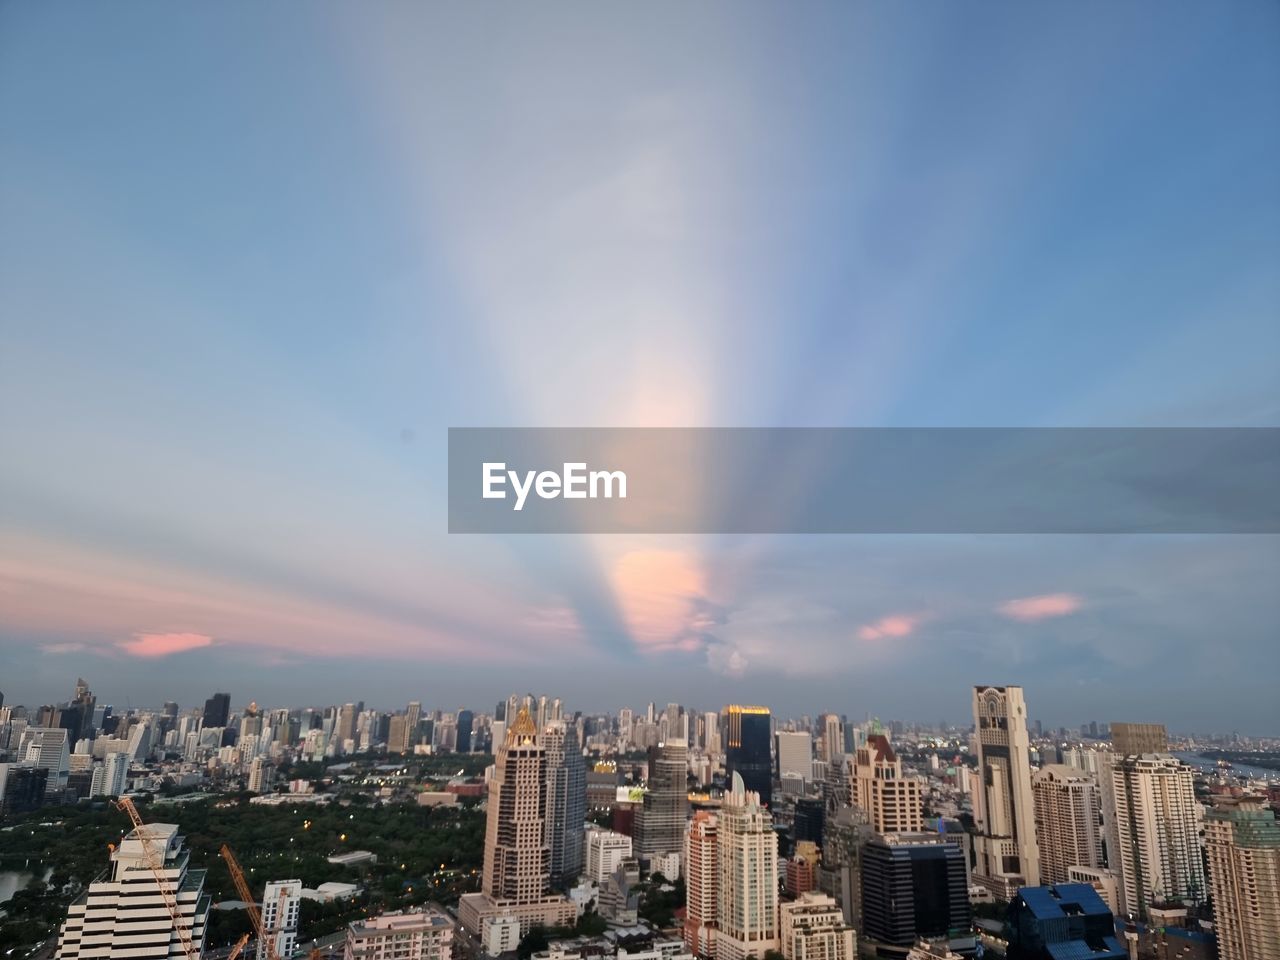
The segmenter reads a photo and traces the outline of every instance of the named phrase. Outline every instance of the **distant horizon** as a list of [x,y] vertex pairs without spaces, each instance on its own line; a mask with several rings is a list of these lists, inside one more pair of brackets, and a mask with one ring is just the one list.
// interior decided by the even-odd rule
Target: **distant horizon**
[[[216,693],[225,692],[231,695],[230,713],[241,716],[249,703],[256,703],[260,708],[298,710],[340,707],[347,703],[364,703],[364,709],[385,713],[402,712],[411,701],[419,701],[424,712],[437,711],[454,714],[463,709],[492,716],[497,705],[513,693],[493,695],[488,701],[478,698],[446,707],[434,704],[426,697],[409,697],[399,703],[378,701],[365,697],[286,703],[252,696],[240,702],[234,689],[224,686],[209,690],[205,695],[187,703],[167,696],[153,704],[118,702],[100,694],[89,678],[85,677],[98,705],[107,705],[119,711],[159,712],[167,701],[178,702],[180,714],[203,709],[206,700]],[[937,729],[941,726],[961,730],[973,725],[971,715],[962,720],[940,716],[929,718],[924,715],[898,715],[834,708],[810,708],[793,711],[779,710],[767,700],[727,699],[713,707],[669,699],[653,700],[658,716],[670,702],[701,713],[722,712],[727,705],[748,703],[768,708],[775,720],[795,721],[806,715],[815,720],[825,712],[845,715],[849,723],[858,724],[877,721],[886,726],[895,722]],[[1168,724],[1163,718],[1150,716],[1083,717],[1073,723],[1049,722],[1035,715],[1033,693],[1024,688],[1029,708],[1028,728],[1040,720],[1046,734],[1065,729],[1069,736],[1079,736],[1083,724],[1095,722],[1102,726],[1120,722],[1159,723],[1165,725],[1171,737],[1238,735],[1255,739],[1280,739],[1280,727],[1267,732],[1209,728],[1184,729]],[[586,716],[616,715],[620,709],[631,708],[639,717],[650,701],[646,699],[637,703],[621,700],[611,706],[587,708],[561,697],[566,715],[580,712]],[[67,701],[70,694],[33,702],[19,701],[1,687],[4,698],[3,706],[22,706],[30,710]],[[548,699],[554,699],[558,695],[547,690]],[[992,686],[1018,685],[990,682]],[[67,691],[75,687],[73,677]],[[529,696],[527,691],[516,695]]]

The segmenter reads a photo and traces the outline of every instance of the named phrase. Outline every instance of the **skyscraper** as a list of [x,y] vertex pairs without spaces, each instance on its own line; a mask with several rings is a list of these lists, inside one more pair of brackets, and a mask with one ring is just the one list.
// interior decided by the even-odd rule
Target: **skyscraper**
[[636,854],[641,857],[652,857],[681,850],[684,842],[685,828],[689,810],[687,781],[688,757],[686,744],[681,740],[670,740],[660,746],[655,757],[641,808],[637,811],[634,835]]
[[744,960],[747,956],[762,957],[768,951],[778,949],[778,902],[777,837],[773,831],[771,817],[757,793],[747,790],[741,773],[734,773],[730,792],[725,796],[718,820],[718,900],[715,960]]
[[203,893],[205,870],[189,870],[177,824],[152,823],[131,831],[111,854],[110,879],[95,880],[72,905],[58,935],[56,960],[73,960],[85,956],[110,960],[117,957],[132,960],[168,960],[185,956],[182,937],[169,911],[149,862],[148,849],[152,852],[175,898],[183,929],[197,949],[202,951],[211,899]]
[[214,727],[221,728],[228,726],[230,711],[230,693],[220,692],[212,695],[205,703],[203,714],[203,727],[208,728]]
[[726,721],[725,766],[727,783],[731,784],[735,773],[740,775],[747,790],[758,795],[760,803],[767,808],[771,805],[772,796],[771,729],[771,714],[767,707],[731,705],[726,708]]
[[1115,818],[1123,909],[1145,919],[1148,908],[1155,902],[1174,901],[1197,904],[1205,899],[1206,886],[1198,838],[1198,805],[1194,792],[1194,771],[1172,755],[1156,753],[1115,757],[1111,770],[1116,813]]
[[1262,798],[1221,799],[1205,819],[1205,839],[1220,960],[1278,960],[1280,956],[1280,822]]
[[546,754],[545,788],[546,794],[545,809],[546,837],[549,850],[550,883],[555,887],[568,884],[579,876],[584,867],[584,825],[586,813],[586,770],[575,726],[561,719],[549,721],[542,735]]
[[719,897],[718,819],[714,812],[697,810],[689,824],[684,847],[684,865],[686,885],[686,914],[683,931],[684,940],[690,952],[702,957],[714,957]]
[[975,686],[973,693],[974,732],[978,765],[975,799],[975,816],[978,832],[975,843],[977,862],[973,879],[1004,900],[1011,899],[1018,887],[1040,885],[1039,857],[1035,834],[1026,705],[1021,687]]
[[464,709],[458,712],[457,717],[456,743],[455,752],[460,753],[471,753],[474,716],[472,711]]
[[923,831],[923,784],[919,778],[904,776],[901,763],[886,736],[878,733],[870,736],[865,744],[856,749],[852,785],[852,802],[865,812],[876,833],[909,833]]
[[1070,867],[1101,867],[1103,858],[1100,792],[1093,778],[1072,767],[1055,764],[1043,766],[1032,778],[1037,842],[1040,855],[1042,881],[1047,884],[1066,884],[1071,880]]
[[503,916],[517,916],[522,934],[537,925],[550,927],[572,922],[577,910],[567,899],[550,894],[550,847],[546,833],[546,753],[527,705],[523,705],[506,731],[504,744],[498,749],[489,786],[481,893],[464,894],[459,900],[458,919],[472,934],[483,938],[491,924]]
[[813,755],[811,734],[803,731],[780,731],[775,736],[778,779],[788,775],[801,777],[806,782],[813,780]]

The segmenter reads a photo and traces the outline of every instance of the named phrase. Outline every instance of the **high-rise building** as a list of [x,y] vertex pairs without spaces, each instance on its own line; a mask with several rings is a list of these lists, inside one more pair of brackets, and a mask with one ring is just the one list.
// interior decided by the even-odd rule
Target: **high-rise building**
[[811,734],[803,731],[780,731],[775,735],[777,775],[779,779],[788,776],[800,777],[806,782],[813,780],[813,755]]
[[69,909],[58,936],[56,960],[74,960],[87,956],[100,960],[186,960],[183,938],[171,915],[152,867],[151,853],[175,901],[183,929],[196,948],[202,952],[211,899],[203,892],[205,871],[188,869],[188,857],[175,824],[151,823],[131,831],[111,854],[110,879],[94,880]]
[[902,764],[885,735],[878,733],[870,736],[865,743],[857,748],[853,767],[852,802],[866,813],[873,829],[878,833],[915,833],[923,830],[923,783],[919,778],[903,775]]
[[684,847],[684,863],[686,887],[686,914],[683,931],[683,938],[689,950],[697,956],[706,958],[715,957],[715,937],[719,904],[718,818],[714,812],[700,810],[695,813],[689,824]]
[[471,753],[474,716],[472,711],[464,709],[458,712],[456,723],[456,742],[455,753]]
[[562,886],[576,879],[582,871],[584,863],[584,825],[586,814],[586,776],[585,765],[575,726],[562,720],[551,720],[545,727],[542,737],[546,756],[545,781],[545,807],[546,839],[549,849],[549,869],[551,886]]
[[1113,722],[1110,730],[1114,753],[1121,756],[1168,752],[1168,739],[1165,725],[1156,723]]
[[844,733],[844,723],[840,716],[836,714],[828,713],[823,716],[823,758],[830,767],[841,763],[846,749]]
[[203,714],[203,727],[208,728],[223,728],[228,725],[230,713],[230,693],[220,692],[212,695],[205,703]]
[[299,916],[303,888],[301,880],[294,879],[281,881],[270,881],[265,884],[261,910],[261,916],[266,937],[273,944],[276,956],[283,958],[293,957],[297,944]]
[[1199,805],[1195,798],[1193,770],[1171,755],[1158,753],[1116,757],[1111,766],[1123,910],[1144,919],[1150,906],[1163,902],[1202,903],[1207,892],[1198,837]]
[[58,795],[66,785],[70,770],[69,733],[66,729],[55,727],[29,726],[23,730],[17,752],[19,761],[49,771],[46,786],[46,796]]
[[622,861],[632,856],[632,837],[606,829],[592,829],[586,833],[586,863],[585,876],[598,885],[603,884],[607,878],[613,874]]
[[546,763],[546,752],[527,709],[522,708],[514,723],[507,732],[507,739],[496,759],[493,778],[490,782],[482,883],[484,892],[497,899],[525,902],[539,898],[548,891],[550,880],[550,850],[545,835],[545,796],[543,787]]
[[119,797],[125,793],[127,781],[127,776],[130,764],[130,757],[127,752],[117,751],[106,755],[100,764],[95,764],[92,770],[89,796],[94,797]]
[[642,805],[636,814],[634,835],[636,856],[648,858],[680,851],[684,843],[685,827],[689,809],[687,779],[688,757],[686,744],[680,740],[669,740],[660,746],[654,759]]
[[1280,960],[1280,822],[1262,798],[1242,797],[1238,799],[1223,799],[1206,815],[1205,840],[1220,960]]
[[485,940],[490,926],[501,916],[516,916],[523,935],[535,926],[554,927],[574,921],[577,910],[571,902],[550,892],[550,848],[546,834],[546,752],[527,706],[522,706],[505,733],[505,740],[497,753],[489,786],[481,893],[464,894],[459,900],[458,919],[471,934]]
[[726,782],[731,784],[734,773],[741,775],[747,790],[758,795],[761,804],[767,808],[772,804],[771,715],[767,707],[731,705],[725,708],[726,716],[725,768]]
[[747,790],[741,772],[734,773],[730,792],[724,797],[717,824],[718,854],[718,900],[715,960],[743,960],[748,956],[763,957],[766,951],[778,949],[778,898],[777,837],[772,828],[772,819],[757,793]]
[[1103,862],[1103,847],[1100,792],[1093,778],[1070,766],[1049,763],[1033,775],[1033,793],[1037,842],[1040,856],[1041,878],[1045,884],[1066,884],[1071,880],[1070,867],[1101,867]]
[[840,907],[833,898],[817,892],[805,892],[793,901],[779,904],[779,920],[781,951],[785,960],[856,960],[856,942],[854,929],[845,923]]
[[390,913],[353,922],[348,926],[343,960],[449,960],[452,955],[454,924],[446,915],[435,909],[419,909],[413,911]]
[[821,863],[819,873],[819,889],[834,898],[840,906],[846,923],[858,930],[862,928],[861,910],[862,856],[865,846],[875,834],[863,812],[857,808],[847,805],[824,819]]
[[899,947],[910,947],[920,938],[956,938],[965,936],[970,931],[971,913],[967,889],[964,856],[961,846],[936,833],[877,835],[862,849],[862,926],[859,932],[864,939]]
[[1021,687],[975,686],[973,693],[974,734],[978,764],[975,798],[975,817],[978,833],[975,839],[976,864],[973,879],[1002,899],[1009,900],[1019,887],[1040,885],[1039,857],[1035,834],[1027,712]]

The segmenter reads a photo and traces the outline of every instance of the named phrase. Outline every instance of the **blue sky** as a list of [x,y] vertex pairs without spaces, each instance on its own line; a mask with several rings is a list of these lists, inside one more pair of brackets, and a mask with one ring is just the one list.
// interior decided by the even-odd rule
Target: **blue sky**
[[0,5],[0,598],[0,687],[10,702],[65,698],[77,672],[114,702],[194,701],[224,687],[239,701],[482,704],[533,682],[585,709],[678,698],[700,707],[758,697],[780,711],[961,719],[970,682],[1023,682],[1034,714],[1053,724],[1112,718],[1274,733],[1274,683],[1255,667],[1275,649],[1280,552],[1274,538],[450,538],[444,531],[445,428],[462,425],[1020,425],[1280,425],[1280,7],[1233,3],[1104,4],[500,5]]

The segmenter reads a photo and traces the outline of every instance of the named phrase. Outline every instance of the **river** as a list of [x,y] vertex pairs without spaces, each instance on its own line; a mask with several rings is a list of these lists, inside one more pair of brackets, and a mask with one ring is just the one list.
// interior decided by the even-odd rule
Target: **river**
[[1218,772],[1231,777],[1261,779],[1267,781],[1280,779],[1280,771],[1270,770],[1241,763],[1234,763],[1230,769],[1219,769],[1215,760],[1203,757],[1196,753],[1181,751],[1175,751],[1174,755],[1188,764],[1202,771],[1209,773]]
[[[37,874],[25,868],[20,870],[14,869],[0,870],[0,910],[4,903],[11,899],[16,892],[26,888],[37,880]],[[52,868],[42,868],[41,875],[46,881],[52,872]]]

